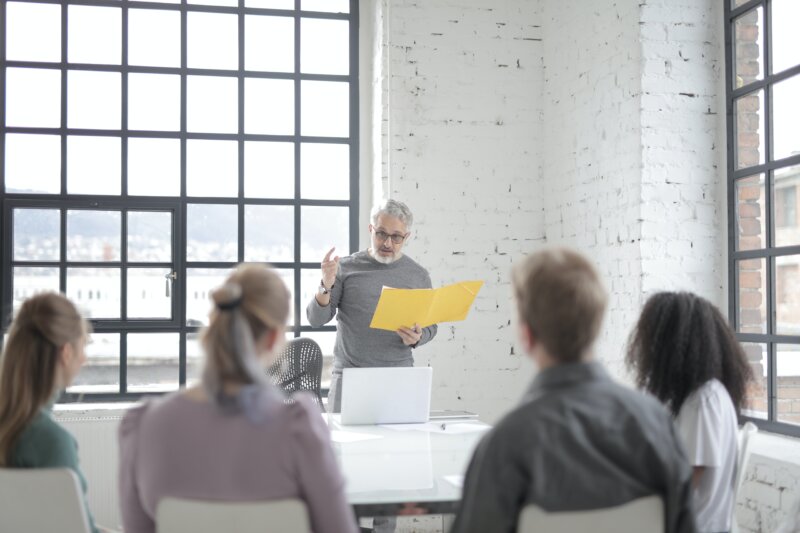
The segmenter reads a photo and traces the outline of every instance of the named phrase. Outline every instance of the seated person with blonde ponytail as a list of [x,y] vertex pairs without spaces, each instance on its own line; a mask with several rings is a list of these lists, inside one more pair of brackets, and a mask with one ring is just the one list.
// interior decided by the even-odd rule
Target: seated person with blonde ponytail
[[290,307],[288,290],[275,272],[261,265],[240,265],[212,295],[214,308],[201,340],[206,357],[201,384],[145,404],[129,412],[120,425],[120,502],[125,533],[148,533],[156,531],[155,517],[159,501],[167,497],[223,501],[261,501],[294,498],[303,500],[308,509],[312,528],[315,533],[357,532],[356,520],[344,496],[344,482],[334,458],[327,428],[311,396],[297,395],[294,403],[286,403],[282,392],[268,381],[265,370],[282,346]]
[[[21,468],[69,468],[75,471],[85,494],[87,485],[78,463],[77,444],[73,436],[52,419],[52,408],[60,391],[70,385],[86,359],[84,348],[87,340],[88,326],[71,301],[58,293],[44,293],[30,298],[22,304],[10,327],[0,363],[0,467]],[[89,520],[93,533],[98,531],[90,512]]]

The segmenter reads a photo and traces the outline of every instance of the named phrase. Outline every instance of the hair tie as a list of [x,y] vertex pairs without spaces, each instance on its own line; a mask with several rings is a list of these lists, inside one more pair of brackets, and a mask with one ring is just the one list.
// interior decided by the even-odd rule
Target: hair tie
[[217,309],[221,311],[229,311],[234,309],[238,307],[242,302],[242,297],[240,296],[236,298],[227,302],[221,302],[216,304]]

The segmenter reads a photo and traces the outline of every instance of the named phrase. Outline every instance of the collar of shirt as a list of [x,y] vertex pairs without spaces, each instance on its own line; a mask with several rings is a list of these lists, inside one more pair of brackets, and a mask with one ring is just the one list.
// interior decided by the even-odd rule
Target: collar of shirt
[[534,399],[547,391],[572,386],[579,383],[610,379],[607,373],[600,363],[596,361],[582,362],[560,364],[540,371],[531,384],[524,398],[527,401]]

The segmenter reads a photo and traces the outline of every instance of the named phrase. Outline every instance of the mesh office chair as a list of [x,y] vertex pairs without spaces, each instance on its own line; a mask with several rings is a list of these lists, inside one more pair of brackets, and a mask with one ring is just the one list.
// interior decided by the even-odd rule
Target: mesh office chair
[[326,411],[322,403],[321,392],[322,353],[320,347],[314,340],[300,337],[290,340],[267,372],[272,378],[275,384],[290,396],[294,393],[300,391],[307,391],[312,393],[317,404],[322,412]]

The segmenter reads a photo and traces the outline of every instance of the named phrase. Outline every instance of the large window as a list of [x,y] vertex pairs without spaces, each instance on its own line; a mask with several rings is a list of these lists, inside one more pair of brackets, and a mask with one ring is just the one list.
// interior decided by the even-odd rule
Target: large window
[[739,339],[744,345],[757,381],[748,392],[750,405],[746,414],[768,429],[800,436],[800,220],[797,209],[797,193],[800,180],[800,34],[800,3],[795,0],[726,0],[726,19],[729,211],[730,289],[731,315]]
[[330,355],[336,327],[311,328],[303,313],[319,282],[319,261],[332,245],[345,254],[357,247],[358,195],[358,13],[356,0],[14,0],[0,3],[0,88],[1,110],[0,184],[2,252],[1,323],[5,329],[22,300],[42,290],[59,290],[71,297],[94,323],[88,363],[64,399],[121,399],[176,389],[198,378],[200,355],[197,332],[208,320],[210,290],[218,285],[239,261],[269,262],[278,270],[293,294],[293,318],[288,335],[314,337]]

